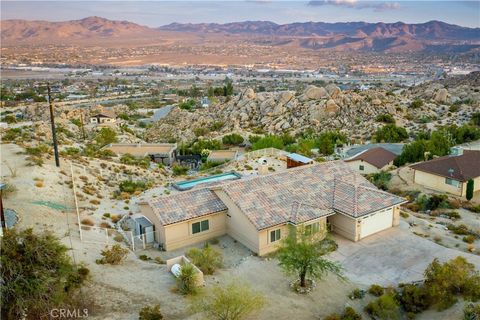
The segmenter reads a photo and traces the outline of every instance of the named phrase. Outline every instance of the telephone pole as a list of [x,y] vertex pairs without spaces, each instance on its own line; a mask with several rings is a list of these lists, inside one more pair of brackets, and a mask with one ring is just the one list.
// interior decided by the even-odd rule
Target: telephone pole
[[52,105],[51,91],[49,83],[47,83],[48,99],[49,108],[50,112],[51,127],[52,131],[52,135],[54,150],[55,162],[57,167],[60,167],[59,157],[57,141],[55,125],[54,119],[53,104]]

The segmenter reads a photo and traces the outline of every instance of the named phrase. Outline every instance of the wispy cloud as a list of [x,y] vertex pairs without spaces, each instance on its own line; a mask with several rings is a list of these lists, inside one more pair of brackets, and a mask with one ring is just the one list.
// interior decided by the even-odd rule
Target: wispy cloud
[[325,6],[323,5],[339,6],[360,9],[373,9],[377,11],[390,10],[400,9],[400,4],[397,2],[365,1],[351,0],[313,0],[308,2],[308,6]]

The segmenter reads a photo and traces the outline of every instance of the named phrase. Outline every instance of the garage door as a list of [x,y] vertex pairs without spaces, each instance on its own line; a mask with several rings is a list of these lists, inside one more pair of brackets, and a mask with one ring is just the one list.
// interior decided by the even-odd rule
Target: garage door
[[373,215],[366,218],[362,219],[361,223],[360,238],[363,238],[378,232],[386,229],[392,227],[393,215],[393,208],[384,211],[380,211]]

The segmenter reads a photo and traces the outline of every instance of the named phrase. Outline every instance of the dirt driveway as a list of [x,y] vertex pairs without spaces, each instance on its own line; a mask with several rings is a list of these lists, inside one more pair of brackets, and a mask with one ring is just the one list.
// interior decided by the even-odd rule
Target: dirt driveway
[[395,284],[423,279],[423,273],[428,264],[437,256],[442,262],[459,256],[463,256],[480,268],[480,257],[475,255],[444,247],[433,242],[410,233],[408,223],[401,221],[401,225],[384,231],[366,238],[356,243],[339,236],[334,236],[339,246],[338,250],[331,254],[331,258],[341,263],[347,276],[352,282],[367,286],[374,283],[386,286]]

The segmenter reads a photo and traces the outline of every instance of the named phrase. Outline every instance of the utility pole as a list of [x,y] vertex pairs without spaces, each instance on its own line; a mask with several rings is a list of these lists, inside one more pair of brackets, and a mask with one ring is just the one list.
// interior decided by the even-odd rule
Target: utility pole
[[52,133],[53,144],[54,148],[55,162],[57,167],[60,167],[59,157],[58,148],[57,142],[55,125],[54,121],[53,104],[52,105],[51,91],[49,83],[47,83],[48,99],[49,108],[50,112],[50,116]]
[[80,117],[81,127],[83,139],[84,141],[86,140],[86,136],[85,131],[83,119],[83,113]]

